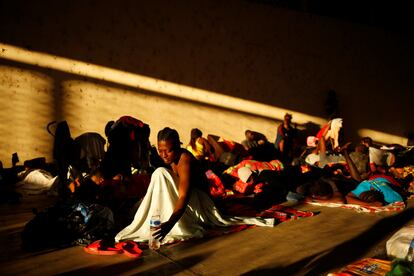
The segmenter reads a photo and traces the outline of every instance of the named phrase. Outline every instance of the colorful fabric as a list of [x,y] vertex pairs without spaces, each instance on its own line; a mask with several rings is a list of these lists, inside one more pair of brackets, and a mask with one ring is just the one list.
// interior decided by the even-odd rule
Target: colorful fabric
[[393,174],[395,178],[402,179],[406,178],[407,176],[412,175],[414,176],[414,165],[410,165],[402,168],[393,168],[389,170],[393,173]]
[[235,148],[237,143],[231,140],[226,139],[222,137],[221,136],[217,142],[222,146],[222,147],[225,152],[230,152]]
[[238,169],[242,167],[246,167],[253,171],[254,172],[259,173],[264,170],[274,170],[279,171],[284,169],[283,163],[278,160],[274,160],[267,162],[258,161],[254,160],[243,160],[238,164],[229,168],[222,173],[224,173],[228,174],[236,178],[238,178]]
[[251,194],[255,189],[255,184],[253,183],[247,183],[240,180],[237,180],[233,185],[233,190],[237,191],[238,193],[245,194]]
[[[162,167],[155,170],[151,177],[151,181],[146,194],[139,207],[131,224],[119,232],[115,237],[115,241],[131,240],[139,242],[148,240],[150,236],[149,220],[154,213],[159,213],[162,222],[168,221],[174,209],[179,196],[178,181],[177,176],[167,169]],[[191,193],[187,207],[184,213],[171,230],[162,241],[163,244],[203,236],[205,232],[205,227],[218,226],[225,226],[245,224],[272,227],[274,226],[274,219],[247,217],[225,217],[221,215],[219,211],[209,197],[203,192],[198,189],[194,188]]]
[[209,186],[209,191],[211,196],[214,197],[222,197],[226,196],[226,193],[224,185],[221,180],[212,170],[208,170],[207,172],[206,170],[206,176],[208,180]]
[[393,177],[389,175],[381,174],[373,174],[375,175],[370,175],[368,178],[368,180],[373,180],[377,178],[383,178],[387,180],[387,181],[393,185],[400,187],[401,187],[401,184]]
[[306,201],[305,203],[313,205],[331,207],[338,207],[340,208],[353,210],[359,213],[369,213],[390,212],[395,212],[404,210],[406,207],[405,203],[401,201],[399,202],[395,202],[385,206],[376,207],[374,206],[363,206],[355,204],[334,203],[326,202],[318,202]]
[[337,272],[329,273],[328,276],[356,275],[363,276],[382,276],[391,270],[391,261],[387,260],[383,260],[374,258],[367,258],[360,260],[348,265]]
[[325,131],[326,129],[330,127],[330,122],[328,122],[328,123],[321,127],[321,128],[316,135],[317,138],[320,139],[321,139],[323,135],[322,135]]
[[279,204],[274,205],[267,209],[258,213],[256,209],[248,205],[232,202],[228,202],[224,208],[226,213],[231,215],[238,216],[258,217],[267,218],[275,218],[275,224],[286,221],[293,220],[297,220],[301,218],[310,217],[317,215],[317,212],[305,211],[297,210],[297,209]]
[[403,201],[403,200],[400,194],[393,190],[389,185],[393,185],[385,178],[377,178],[370,180],[366,180],[360,183],[357,187],[357,188],[352,191],[351,192],[358,197],[364,192],[369,191],[372,189],[374,189],[381,192],[382,193],[384,197],[384,201],[389,204],[394,202]]
[[[291,220],[296,220],[308,217],[314,216],[318,213],[307,211],[302,211],[289,207],[281,205],[275,205],[268,209],[258,214],[256,210],[250,206],[238,203],[228,202],[228,206],[225,208],[227,214],[234,216],[251,217],[255,217],[272,218],[275,220],[275,224]],[[255,228],[257,225],[251,225],[243,224],[241,225],[235,225],[224,227],[215,227],[208,229],[204,235],[204,237],[215,237],[242,231],[248,229]],[[176,245],[177,243],[176,241],[172,246]],[[147,244],[143,244],[144,246]]]
[[315,215],[316,215],[316,213],[309,211],[301,211],[287,206],[281,205],[277,204],[279,205],[275,205],[268,209],[256,215],[259,217],[266,218],[274,218],[279,222],[283,222],[291,220],[296,220],[307,217],[311,217]]

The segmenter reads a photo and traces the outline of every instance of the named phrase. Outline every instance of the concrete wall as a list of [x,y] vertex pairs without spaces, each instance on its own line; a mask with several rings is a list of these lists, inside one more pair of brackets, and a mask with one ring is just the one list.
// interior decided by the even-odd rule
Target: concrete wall
[[0,12],[0,90],[2,100],[0,104],[0,159],[7,165],[13,152],[18,152],[22,160],[39,156],[51,157],[52,140],[45,127],[49,121],[67,119],[74,137],[89,130],[102,133],[106,122],[127,114],[143,120],[152,127],[151,141],[155,143],[156,133],[165,126],[177,128],[184,143],[188,142],[191,128],[198,127],[206,134],[211,133],[239,141],[243,139],[245,128],[260,131],[274,141],[276,128],[286,110],[293,113],[293,120],[302,125],[309,121],[321,125],[325,120],[324,102],[329,88],[337,92],[341,113],[348,138],[354,140],[363,135],[370,135],[378,141],[405,143],[404,135],[408,131],[414,132],[412,120],[413,85],[412,81],[413,41],[409,36],[328,18],[280,9],[273,6],[246,1],[185,0],[181,1],[27,1],[1,1]]

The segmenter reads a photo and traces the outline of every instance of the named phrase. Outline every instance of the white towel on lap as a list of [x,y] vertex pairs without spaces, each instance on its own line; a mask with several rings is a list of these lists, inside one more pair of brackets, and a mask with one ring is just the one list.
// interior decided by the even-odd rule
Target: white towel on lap
[[[116,241],[125,240],[144,241],[148,240],[150,235],[149,222],[152,214],[158,213],[162,222],[167,221],[173,212],[176,203],[178,199],[178,180],[172,172],[164,168],[158,168],[153,174],[146,194],[139,207],[131,224],[119,232],[115,238]],[[168,243],[179,240],[184,240],[195,237],[202,237],[205,231],[203,226],[225,226],[239,224],[252,224],[260,226],[274,226],[274,219],[252,218],[235,217],[223,218],[209,197],[203,192],[193,187],[188,205],[184,214],[164,239],[162,243]]]

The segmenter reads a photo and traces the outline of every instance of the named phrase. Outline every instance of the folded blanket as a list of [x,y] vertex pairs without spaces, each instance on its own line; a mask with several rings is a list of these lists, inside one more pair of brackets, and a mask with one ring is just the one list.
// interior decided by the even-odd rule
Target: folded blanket
[[236,203],[230,203],[225,208],[225,212],[228,214],[238,216],[245,216],[267,218],[275,218],[275,224],[286,221],[292,220],[296,220],[302,218],[314,216],[319,212],[303,211],[297,209],[279,204],[274,205],[271,207],[258,213],[255,209],[248,205]]
[[369,213],[390,212],[394,212],[403,210],[406,206],[404,202],[400,201],[401,202],[395,202],[388,205],[379,207],[369,206],[363,206],[354,204],[332,203],[328,202],[324,203],[320,202],[312,202],[308,201],[307,204],[317,205],[318,206],[335,207],[339,207],[341,208],[354,210],[359,213]]

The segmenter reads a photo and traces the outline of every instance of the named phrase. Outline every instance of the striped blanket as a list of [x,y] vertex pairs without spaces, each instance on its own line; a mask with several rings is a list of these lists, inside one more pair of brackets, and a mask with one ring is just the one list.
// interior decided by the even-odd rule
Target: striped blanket
[[307,204],[310,204],[320,206],[332,207],[336,207],[353,210],[359,213],[369,213],[390,212],[403,211],[406,207],[405,203],[401,201],[399,202],[395,202],[391,204],[384,206],[379,207],[369,206],[364,206],[353,204],[331,203],[312,202],[308,201]]

